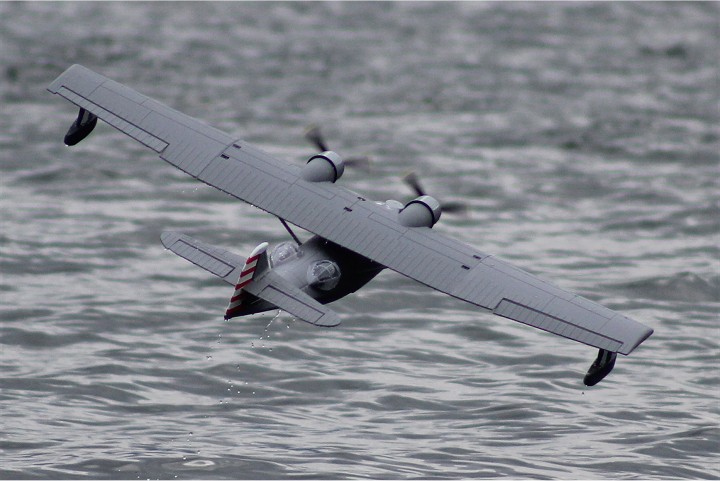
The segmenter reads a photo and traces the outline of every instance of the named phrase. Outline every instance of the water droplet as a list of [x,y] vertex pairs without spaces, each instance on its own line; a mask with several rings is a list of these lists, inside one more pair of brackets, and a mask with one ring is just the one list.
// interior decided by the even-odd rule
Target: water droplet
[[212,360],[212,355],[207,355],[206,358],[208,360]]

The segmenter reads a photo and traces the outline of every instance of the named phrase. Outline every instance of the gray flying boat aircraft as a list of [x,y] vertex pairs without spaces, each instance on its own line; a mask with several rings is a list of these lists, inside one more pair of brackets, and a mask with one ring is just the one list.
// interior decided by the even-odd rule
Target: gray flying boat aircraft
[[[278,217],[295,241],[282,243],[269,250],[267,243],[262,243],[246,258],[179,233],[165,232],[160,238],[166,248],[236,287],[225,313],[226,319],[279,308],[315,326],[333,327],[341,323],[338,315],[324,305],[358,290],[386,268],[487,311],[597,348],[598,354],[583,380],[587,386],[595,385],[613,369],[617,353],[628,355],[654,332],[649,327],[531,275],[506,262],[431,229],[441,216],[440,203],[424,194],[404,204],[397,201],[376,202],[337,184],[344,171],[343,159],[331,150],[312,156],[302,168],[277,159],[251,145],[162,104],[82,66],[74,65],[61,74],[47,89],[80,107],[79,115],[65,136],[66,145],[75,145],[90,134],[99,118],[157,153],[165,161],[201,181]],[[315,234],[302,244],[287,223]]]

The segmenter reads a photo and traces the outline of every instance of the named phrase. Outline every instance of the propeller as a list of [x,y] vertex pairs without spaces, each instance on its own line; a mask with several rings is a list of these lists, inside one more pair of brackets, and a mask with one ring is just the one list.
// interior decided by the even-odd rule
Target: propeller
[[[417,196],[427,195],[425,190],[422,187],[418,175],[413,171],[406,175],[403,180],[410,188],[414,190]],[[458,202],[442,202],[441,204],[442,212],[453,213],[464,213],[468,210],[466,204]]]
[[[321,152],[330,150],[318,126],[316,125],[312,125],[305,131],[305,138]],[[351,157],[344,159],[345,165],[352,167],[359,168],[368,172],[370,171],[370,159],[367,155],[362,157]]]
[[[330,150],[318,125],[311,125],[305,132],[305,139],[312,144],[321,152]],[[425,191],[422,187],[418,176],[415,172],[411,172],[403,178],[404,182],[413,189],[418,196],[426,195]],[[362,157],[353,157],[344,159],[345,164],[349,166],[360,168],[366,171],[370,172],[370,158],[366,156]],[[442,211],[448,213],[456,213],[460,214],[468,212],[466,204],[458,202],[441,203]]]

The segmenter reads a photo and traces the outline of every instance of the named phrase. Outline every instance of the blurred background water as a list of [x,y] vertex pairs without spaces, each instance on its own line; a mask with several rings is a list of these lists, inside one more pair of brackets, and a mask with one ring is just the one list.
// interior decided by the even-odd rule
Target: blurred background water
[[[0,478],[470,478],[720,478],[718,340],[720,220],[719,95],[720,7],[712,3],[9,3],[0,4]],[[652,326],[656,333],[594,388],[584,388],[581,378],[595,355],[595,350],[485,313],[387,271],[360,292],[333,305],[344,320],[339,329],[319,330],[280,312],[222,322],[230,287],[162,249],[159,232],[174,229],[245,254],[262,241],[281,242],[288,237],[276,219],[194,181],[108,126],[101,124],[86,142],[69,150],[61,142],[76,110],[44,89],[72,63],[80,63],[290,161],[300,163],[314,150],[302,137],[309,123],[320,125],[333,149],[347,156],[371,154],[372,171],[348,170],[341,182],[371,198],[408,200],[414,195],[400,180],[410,170],[418,171],[428,192],[442,200],[467,202],[467,215],[445,215],[435,228]]]

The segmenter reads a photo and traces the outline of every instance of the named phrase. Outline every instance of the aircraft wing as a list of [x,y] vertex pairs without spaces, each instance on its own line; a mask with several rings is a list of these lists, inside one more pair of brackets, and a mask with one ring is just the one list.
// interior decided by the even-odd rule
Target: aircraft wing
[[60,95],[152,149],[164,160],[207,184],[433,288],[497,314],[607,351],[629,354],[654,331],[646,326],[579,296],[572,294],[470,246],[425,227],[406,228],[397,222],[397,211],[389,209],[339,185],[325,182],[312,183],[300,178],[300,167],[279,160],[247,143],[148,98],[131,89],[76,64],[59,76],[47,90]]

